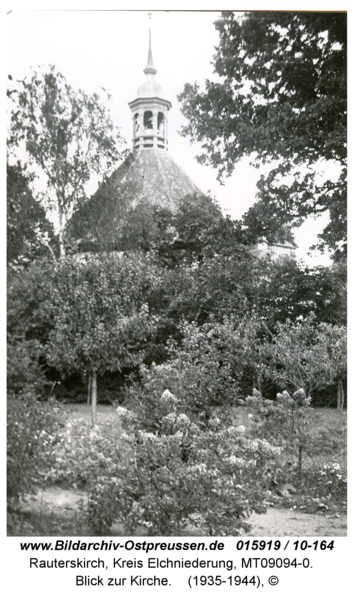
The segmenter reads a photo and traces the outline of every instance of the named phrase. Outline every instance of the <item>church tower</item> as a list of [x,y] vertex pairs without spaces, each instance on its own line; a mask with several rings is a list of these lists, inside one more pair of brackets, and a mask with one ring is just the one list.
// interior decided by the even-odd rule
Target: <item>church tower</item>
[[149,22],[149,42],[147,63],[144,72],[146,79],[139,87],[135,99],[128,103],[132,114],[132,156],[121,165],[113,176],[120,185],[130,183],[135,189],[134,205],[142,201],[155,205],[159,205],[175,212],[179,200],[189,195],[203,196],[202,192],[172,158],[168,150],[168,114],[172,107],[171,102],[165,98],[161,85],[156,81],[155,76],[157,72],[153,61],[151,37],[151,25]]
[[74,241],[79,240],[82,248],[100,247],[104,243],[108,247],[116,246],[116,240],[122,237],[121,233],[134,211],[148,207],[160,207],[175,214],[181,200],[187,197],[203,198],[204,194],[173,159],[168,150],[168,114],[172,106],[170,101],[165,98],[161,87],[154,78],[157,72],[153,62],[151,42],[151,27],[149,24],[149,35],[148,58],[144,72],[146,79],[138,89],[135,99],[128,103],[132,114],[133,128],[132,149],[130,154],[118,167],[111,176],[104,180],[94,195],[75,212],[67,228],[69,238]]
[[157,71],[154,66],[153,61],[151,45],[151,24],[149,27],[149,46],[147,64],[144,70],[146,77],[146,81],[137,89],[137,98],[128,104],[132,112],[133,124],[133,149],[158,149],[168,150],[168,112],[172,107],[171,102],[165,99],[161,86],[156,82],[155,77]]

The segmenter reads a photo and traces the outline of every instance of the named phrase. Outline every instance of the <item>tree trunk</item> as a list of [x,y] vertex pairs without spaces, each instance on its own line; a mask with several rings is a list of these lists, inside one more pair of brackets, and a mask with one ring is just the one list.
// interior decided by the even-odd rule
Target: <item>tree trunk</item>
[[337,386],[337,410],[338,410],[340,414],[339,419],[339,425],[342,426],[343,413],[344,401],[344,392],[342,380],[339,380]]
[[58,236],[59,240],[60,258],[65,258],[66,254],[65,248],[64,235],[65,224],[66,220],[62,210],[59,208],[58,214],[59,220],[59,227]]
[[337,410],[342,410],[344,406],[344,392],[342,380],[339,380],[337,386]]
[[301,480],[302,477],[302,456],[303,448],[302,444],[299,444],[298,461],[298,473]]
[[96,426],[97,416],[97,374],[95,370],[92,375],[91,388],[91,407],[92,423],[92,427]]
[[59,248],[60,258],[65,258],[65,252],[64,237],[64,233],[61,227],[60,227],[58,236],[59,238]]
[[89,376],[88,379],[88,387],[87,404],[89,405],[91,401],[91,397],[92,381],[91,376]]

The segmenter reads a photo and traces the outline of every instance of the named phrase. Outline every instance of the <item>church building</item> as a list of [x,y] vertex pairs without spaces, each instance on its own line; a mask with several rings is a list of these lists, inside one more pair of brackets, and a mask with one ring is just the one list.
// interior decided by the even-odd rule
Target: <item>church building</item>
[[155,78],[157,71],[154,65],[151,44],[151,28],[149,28],[149,42],[147,62],[144,72],[145,80],[137,89],[136,97],[129,104],[132,120],[132,149],[129,155],[118,167],[99,187],[95,194],[76,211],[68,224],[66,237],[69,244],[76,243],[81,250],[110,249],[126,249],[124,239],[129,219],[128,229],[132,230],[137,223],[133,221],[140,210],[140,221],[150,209],[158,207],[171,213],[175,213],[181,200],[187,197],[199,198],[202,203],[204,195],[198,187],[172,158],[168,149],[168,114],[172,107],[171,102],[165,98],[162,88]]
[[[149,236],[152,229],[156,227],[156,209],[175,214],[181,202],[188,197],[201,204],[210,203],[210,201],[170,155],[168,145],[168,115],[172,107],[171,103],[165,96],[161,86],[155,78],[157,72],[153,60],[151,41],[151,27],[149,27],[149,41],[147,61],[144,71],[145,79],[138,88],[134,99],[128,103],[131,112],[132,124],[132,148],[130,154],[118,167],[99,187],[95,194],[76,211],[67,226],[67,242],[80,250],[94,251],[98,249],[115,250],[125,250],[135,248],[133,240],[145,235]],[[254,244],[250,249],[253,254],[274,260],[284,255],[295,257],[296,244],[290,234],[285,241],[281,240],[271,246],[267,244]],[[223,218],[221,209],[214,204],[215,219]]]

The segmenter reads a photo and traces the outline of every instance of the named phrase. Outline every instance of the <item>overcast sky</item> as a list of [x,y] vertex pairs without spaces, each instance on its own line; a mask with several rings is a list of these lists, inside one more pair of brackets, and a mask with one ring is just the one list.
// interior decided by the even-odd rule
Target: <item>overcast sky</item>
[[[121,127],[123,136],[130,147],[132,134],[131,113],[127,103],[135,99],[138,86],[146,79],[143,70],[147,62],[149,24],[147,11],[75,10],[13,10],[7,17],[6,27],[8,56],[7,69],[14,79],[19,79],[29,74],[30,68],[39,65],[54,65],[74,88],[81,88],[88,93],[98,91],[101,86],[112,94],[112,111],[115,123]],[[184,122],[176,96],[183,91],[184,84],[196,81],[202,85],[205,79],[214,77],[211,63],[218,37],[213,24],[220,13],[211,11],[151,11],[152,47],[154,63],[157,73],[155,79],[162,87],[165,98],[172,102],[172,108],[169,114],[169,151],[175,160],[204,192],[210,191],[226,212],[234,218],[239,218],[255,202],[256,184],[260,172],[249,166],[246,159],[236,166],[233,176],[221,187],[216,179],[217,173],[212,168],[199,166],[194,157],[198,152],[198,146],[189,144],[189,140],[177,134]],[[316,241],[316,233],[322,229],[322,223],[313,220],[294,233],[300,248],[297,256],[303,257],[309,245]],[[322,257],[310,260],[310,264],[318,263],[329,264]]]

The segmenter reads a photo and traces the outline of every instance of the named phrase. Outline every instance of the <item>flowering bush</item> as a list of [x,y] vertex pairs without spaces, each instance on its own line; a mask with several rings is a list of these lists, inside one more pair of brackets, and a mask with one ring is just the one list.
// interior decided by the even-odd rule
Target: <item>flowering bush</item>
[[167,396],[161,404],[160,399],[165,390],[169,390],[174,402],[180,402],[177,410],[182,410],[181,401],[177,400],[183,398],[183,410],[198,416],[200,420],[208,421],[215,407],[230,406],[237,399],[238,386],[232,356],[232,343],[227,337],[232,338],[232,328],[216,323],[209,323],[199,327],[194,323],[190,324],[184,323],[180,326],[183,337],[180,348],[175,343],[170,342],[170,360],[161,365],[152,365],[149,370],[143,364],[140,368],[140,382],[126,389],[126,405],[139,407],[137,414],[139,419],[144,414],[142,426],[150,431],[155,432],[160,429],[162,417],[165,413],[169,400]]
[[341,494],[346,495],[347,491],[347,478],[341,467],[338,463],[334,462],[329,463],[324,465],[323,466],[319,474],[324,481],[328,492],[333,495],[336,494]]
[[[92,486],[88,506],[90,523],[98,534],[107,532],[115,519],[122,521],[126,534],[134,534],[140,526],[145,527],[150,535],[170,535],[195,530],[202,535],[241,535],[250,528],[245,520],[252,511],[265,512],[265,497],[263,485],[264,462],[278,454],[279,450],[263,440],[245,438],[245,428],[231,425],[231,418],[212,416],[207,423],[199,421],[193,412],[181,412],[189,405],[166,391],[155,404],[151,415],[152,406],[137,402],[133,410],[119,407],[118,412],[126,432],[124,439],[131,447],[131,459],[123,464],[117,461],[111,475],[100,475]],[[149,427],[153,419],[155,423],[154,432],[142,427],[146,421]]]
[[118,420],[109,422],[99,423],[93,428],[85,418],[66,421],[66,426],[58,434],[58,444],[52,450],[52,459],[51,467],[46,474],[47,483],[84,488],[90,487],[93,481],[97,481],[100,476],[114,476],[116,462],[122,464],[125,460],[129,460],[129,448],[118,424]]

